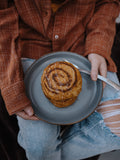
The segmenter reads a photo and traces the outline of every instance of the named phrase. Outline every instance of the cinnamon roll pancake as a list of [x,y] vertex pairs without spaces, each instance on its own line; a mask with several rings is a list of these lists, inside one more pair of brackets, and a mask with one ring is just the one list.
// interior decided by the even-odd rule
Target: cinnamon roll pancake
[[60,61],[56,62],[55,62],[49,65],[44,69],[41,79],[41,84],[43,92],[48,99],[57,107],[66,107],[74,103],[78,96],[82,88],[82,78],[80,73],[78,69],[72,64],[68,62]]

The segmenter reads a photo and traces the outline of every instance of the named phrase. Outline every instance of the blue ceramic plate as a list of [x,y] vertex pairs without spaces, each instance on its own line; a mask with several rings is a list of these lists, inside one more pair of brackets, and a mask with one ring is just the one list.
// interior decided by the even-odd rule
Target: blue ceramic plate
[[85,74],[86,73],[81,73],[82,77],[82,90],[79,95],[76,101],[71,105],[65,108],[60,108],[56,107],[47,99],[42,90],[41,85],[41,77],[44,69],[50,64],[57,61],[62,61],[65,59],[76,65],[80,68],[90,71],[91,66],[89,61],[85,58],[75,53],[69,52],[54,52],[56,53],[51,53],[44,56],[39,59],[32,64],[27,71],[25,76],[25,80],[26,92],[28,97],[31,101],[35,114],[41,119],[49,123],[56,124],[64,125],[76,123],[86,118],[87,117],[94,111],[101,99],[102,93],[102,83],[99,79],[95,82],[91,80],[90,76]]

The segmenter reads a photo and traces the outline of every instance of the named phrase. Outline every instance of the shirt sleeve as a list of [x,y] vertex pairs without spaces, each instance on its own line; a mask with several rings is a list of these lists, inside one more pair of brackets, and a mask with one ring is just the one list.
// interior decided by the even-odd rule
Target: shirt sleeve
[[96,3],[94,12],[92,17],[90,21],[87,26],[86,31],[86,39],[85,50],[85,54],[86,56],[91,53],[95,53],[100,55],[104,57],[107,60],[108,64],[108,69],[112,70],[112,66],[114,71],[115,70],[116,70],[114,63],[111,58],[110,56],[115,34],[116,30],[115,24],[116,25],[115,21],[117,17],[119,14],[119,0],[97,0]]
[[15,6],[10,3],[10,7],[7,0],[0,0],[0,85],[1,93],[5,102],[6,107],[9,114],[11,115],[15,113],[17,111],[21,110],[26,106],[30,104],[30,102],[26,96],[25,92],[25,88],[23,78],[23,73],[21,64],[20,60],[20,56],[17,52],[17,47],[16,43],[18,39],[19,34],[19,30],[18,21],[19,19]]

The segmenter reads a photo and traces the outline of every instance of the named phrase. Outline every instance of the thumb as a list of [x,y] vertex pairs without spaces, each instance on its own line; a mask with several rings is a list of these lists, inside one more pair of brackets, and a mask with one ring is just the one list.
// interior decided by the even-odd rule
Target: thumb
[[27,115],[32,116],[34,115],[34,112],[32,106],[27,106],[24,110]]

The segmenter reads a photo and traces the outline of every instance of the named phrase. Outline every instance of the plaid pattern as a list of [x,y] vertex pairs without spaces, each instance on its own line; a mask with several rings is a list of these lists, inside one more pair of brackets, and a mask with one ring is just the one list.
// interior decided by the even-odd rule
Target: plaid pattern
[[37,59],[46,54],[53,51],[70,51],[75,52],[81,55],[86,56],[90,53],[95,53],[99,54],[103,56],[107,59],[108,63],[108,70],[112,71],[116,71],[116,67],[110,56],[115,33],[115,20],[118,15],[119,11],[119,0],[65,0],[62,5],[54,15],[51,9],[51,0],[0,0],[0,86],[3,97],[9,114],[12,114],[26,106],[30,104],[30,102],[25,95],[25,91],[23,85],[23,76],[21,68],[20,59],[22,57],[26,57],[30,58]]

